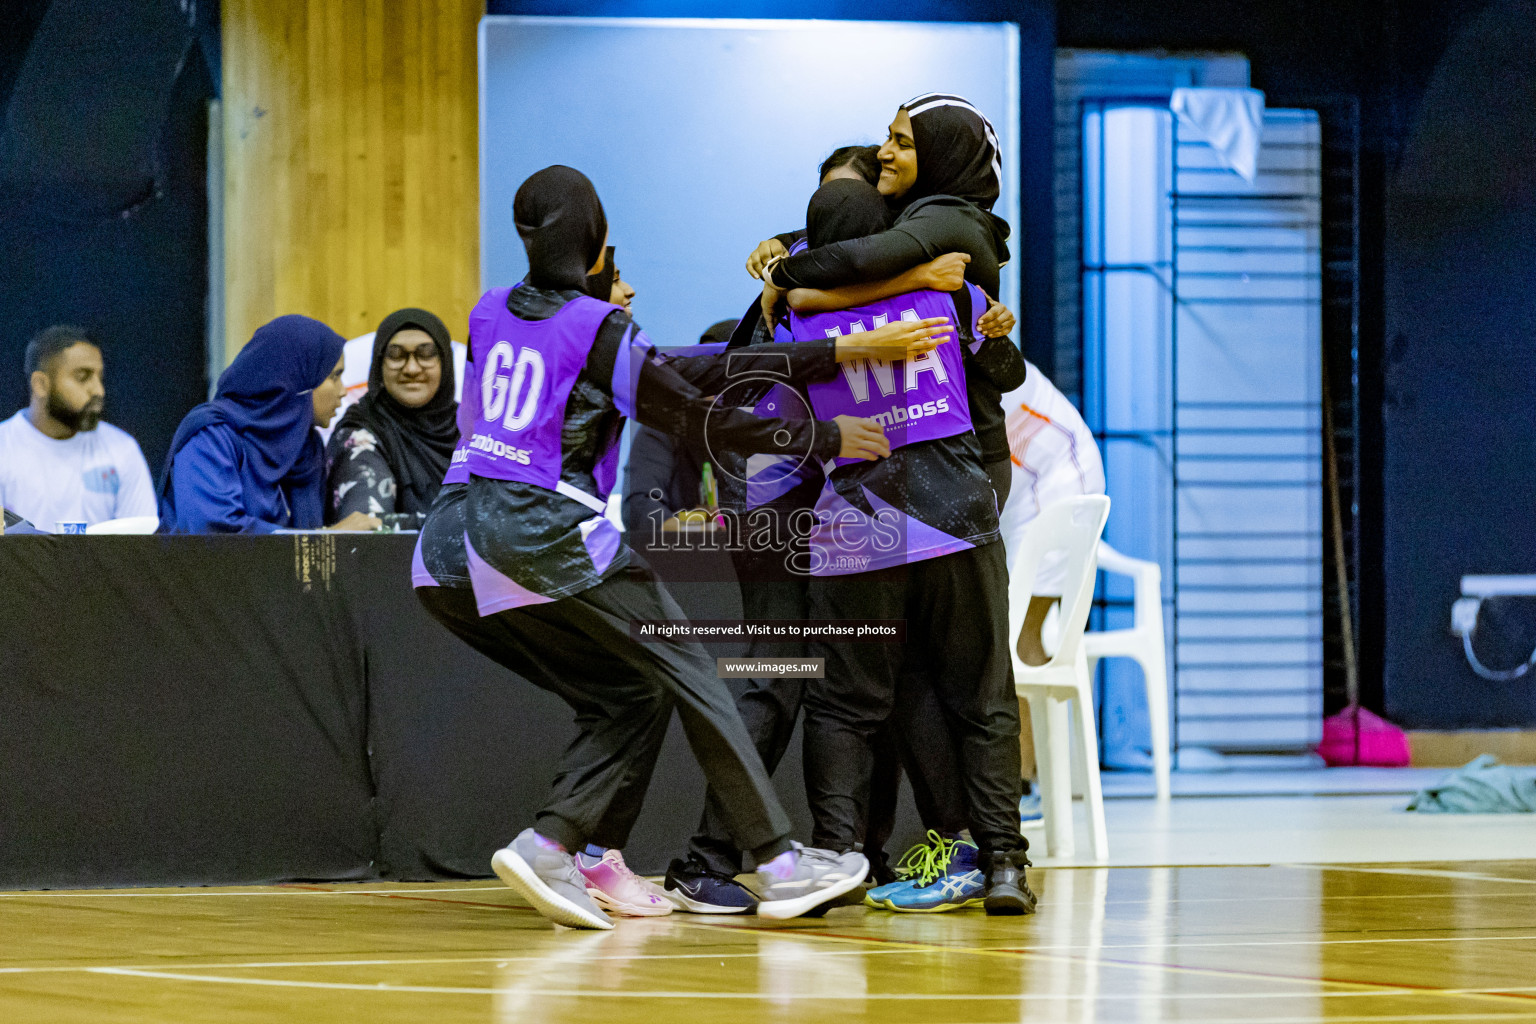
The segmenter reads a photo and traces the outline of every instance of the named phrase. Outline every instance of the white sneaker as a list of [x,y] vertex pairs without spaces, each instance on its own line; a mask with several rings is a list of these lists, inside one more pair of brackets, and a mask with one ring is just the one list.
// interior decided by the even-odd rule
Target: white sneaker
[[599,860],[583,853],[576,855],[575,862],[577,869],[584,878],[589,896],[604,910],[624,916],[664,916],[672,913],[673,905],[660,887],[634,874],[627,866],[619,850],[609,848]]
[[758,916],[769,919],[787,919],[797,917],[860,886],[868,871],[868,862],[862,853],[852,852],[840,854],[828,850],[804,847],[795,842],[796,865],[792,876],[783,880],[759,867],[754,878],[760,899],[757,909]]
[[541,845],[533,828],[524,830],[509,846],[497,852],[492,859],[493,870],[503,882],[526,898],[541,915],[554,922],[573,928],[613,929],[614,923],[592,900],[588,894],[586,882],[569,853]]

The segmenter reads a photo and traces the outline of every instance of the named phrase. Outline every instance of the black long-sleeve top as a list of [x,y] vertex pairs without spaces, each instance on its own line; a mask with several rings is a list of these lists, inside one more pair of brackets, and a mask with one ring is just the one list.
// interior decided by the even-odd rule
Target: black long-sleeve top
[[[950,196],[933,196],[911,204],[888,231],[822,246],[785,258],[770,271],[775,287],[828,289],[891,278],[948,252],[962,252],[971,256],[964,277],[994,297],[998,296],[1001,264],[1008,258],[1007,240],[997,218],[966,201]],[[1022,355],[1013,343],[988,347],[986,359],[968,363],[968,382],[973,427],[981,446],[983,462],[993,463],[1010,457],[1000,396],[1023,383],[1026,371]]]
[[970,203],[952,196],[935,196],[912,203],[887,231],[814,248],[782,260],[772,271],[772,284],[784,290],[800,287],[829,289],[851,284],[888,279],[948,252],[964,252],[972,258],[966,269],[966,278],[994,297],[998,295],[1000,266],[1008,257],[1006,238],[996,218]]

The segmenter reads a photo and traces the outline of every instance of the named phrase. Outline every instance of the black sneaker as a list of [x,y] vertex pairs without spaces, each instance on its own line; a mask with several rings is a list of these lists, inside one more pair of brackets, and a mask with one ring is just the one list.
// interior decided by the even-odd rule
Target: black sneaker
[[664,884],[664,894],[678,911],[700,914],[736,914],[745,913],[755,908],[758,901],[750,891],[732,878],[711,871],[691,859],[687,861],[673,860],[666,874]]
[[1025,869],[1029,864],[1028,859],[1019,856],[1020,864],[1007,859],[999,859],[993,863],[988,874],[988,886],[984,899],[985,912],[990,916],[1016,916],[1035,913],[1037,901],[1035,894],[1030,890],[1025,877]]
[[871,887],[885,885],[898,881],[899,877],[890,863],[889,857],[884,850],[877,850],[873,852],[866,850],[866,856],[870,863],[870,872],[867,880]]

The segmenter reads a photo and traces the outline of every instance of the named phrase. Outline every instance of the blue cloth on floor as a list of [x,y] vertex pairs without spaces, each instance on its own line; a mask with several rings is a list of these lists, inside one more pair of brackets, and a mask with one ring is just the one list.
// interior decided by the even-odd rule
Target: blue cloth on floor
[[1536,767],[1516,767],[1501,765],[1493,755],[1484,754],[1456,770],[1436,784],[1421,791],[1410,800],[1406,810],[1430,813],[1503,813],[1536,812]]

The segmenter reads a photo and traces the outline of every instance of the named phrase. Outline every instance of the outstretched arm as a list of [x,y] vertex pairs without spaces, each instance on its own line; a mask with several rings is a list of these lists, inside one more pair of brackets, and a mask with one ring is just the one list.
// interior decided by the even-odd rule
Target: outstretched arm
[[684,437],[705,437],[706,427],[711,443],[745,454],[807,452],[822,460],[835,456],[876,459],[890,453],[881,427],[872,420],[843,416],[828,421],[765,419],[743,410],[719,405],[656,356],[652,343],[624,313],[616,311],[606,319],[590,352],[584,376],[609,393],[620,413],[663,433]]
[[718,393],[733,382],[749,377],[771,377],[794,385],[828,380],[837,373],[837,363],[866,358],[889,360],[916,357],[954,338],[952,323],[945,316],[916,321],[897,321],[872,331],[839,337],[793,344],[762,343],[714,352],[695,353],[692,349],[660,351],[656,357],[698,389],[709,394]]

